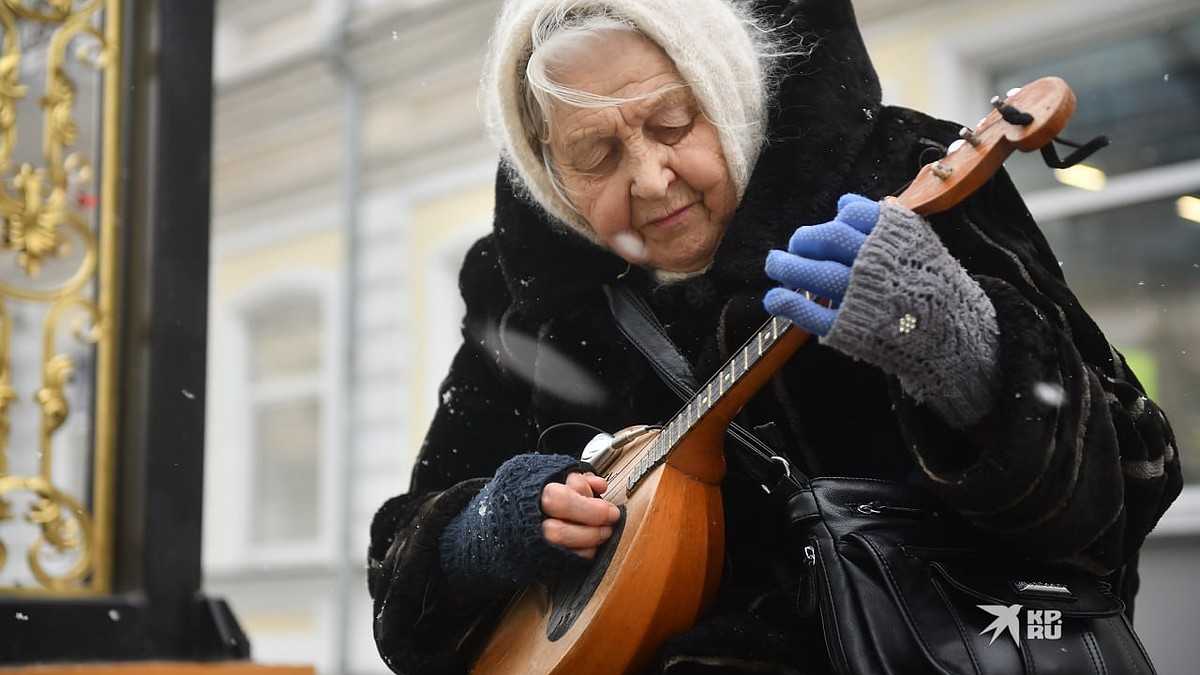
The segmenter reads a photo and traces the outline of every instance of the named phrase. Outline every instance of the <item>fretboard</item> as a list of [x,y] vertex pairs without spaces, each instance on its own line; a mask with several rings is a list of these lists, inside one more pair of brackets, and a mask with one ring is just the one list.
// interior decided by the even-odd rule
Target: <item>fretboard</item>
[[[708,421],[711,412],[734,395],[747,397],[754,392],[747,392],[748,380],[746,376],[752,373],[762,374],[762,367],[777,368],[781,361],[771,364],[763,363],[765,357],[780,346],[791,332],[803,333],[784,318],[772,317],[714,374],[664,427],[658,436],[641,451],[641,455],[627,479],[627,490],[632,492],[650,471],[665,459],[686,435],[699,424]],[[799,347],[802,341],[790,340],[792,350]],[[752,383],[754,387],[761,386],[761,381]]]

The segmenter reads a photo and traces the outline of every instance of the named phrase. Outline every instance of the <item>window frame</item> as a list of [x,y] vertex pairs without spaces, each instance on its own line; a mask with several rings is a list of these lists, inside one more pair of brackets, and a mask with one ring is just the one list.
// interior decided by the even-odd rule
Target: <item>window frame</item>
[[[340,357],[344,338],[340,318],[337,271],[323,268],[289,268],[257,282],[240,292],[225,308],[220,339],[222,358],[228,362],[222,395],[213,402],[221,406],[223,437],[215,440],[223,445],[224,465],[219,478],[228,481],[220,496],[229,503],[220,512],[226,515],[221,531],[220,554],[213,555],[213,567],[220,569],[255,567],[300,568],[333,565],[337,559],[338,529],[336,509],[341,473],[346,470],[341,453],[336,452],[342,413],[339,401],[343,390]],[[320,412],[317,480],[316,535],[312,540],[287,543],[256,543],[250,517],[235,514],[250,514],[260,501],[255,492],[257,426],[254,421],[255,404],[292,393],[279,393],[280,383],[271,383],[256,393],[251,377],[252,320],[255,312],[283,299],[309,296],[316,302],[321,334],[318,369],[311,377],[295,378],[287,384],[304,384],[303,397],[315,391]]]

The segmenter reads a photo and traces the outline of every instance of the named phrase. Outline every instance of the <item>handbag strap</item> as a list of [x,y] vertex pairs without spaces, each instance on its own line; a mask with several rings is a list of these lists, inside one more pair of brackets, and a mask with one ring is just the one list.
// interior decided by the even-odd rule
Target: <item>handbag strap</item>
[[[641,295],[624,284],[606,284],[603,288],[611,311],[622,333],[637,347],[667,386],[684,402],[690,401],[699,387],[691,366]],[[726,431],[746,452],[734,453],[747,473],[769,493],[773,494],[785,486],[788,494],[809,481],[807,477],[794,467],[793,463],[736,422],[730,422]]]

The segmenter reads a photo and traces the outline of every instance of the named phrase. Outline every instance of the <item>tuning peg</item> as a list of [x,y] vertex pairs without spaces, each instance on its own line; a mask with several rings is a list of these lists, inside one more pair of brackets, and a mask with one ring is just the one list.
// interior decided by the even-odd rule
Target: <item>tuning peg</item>
[[952,142],[948,147],[946,153],[947,156],[951,155],[962,147],[967,144],[968,140],[959,138],[961,139]]
[[976,147],[980,143],[980,139],[973,129],[964,126],[959,131],[959,138]]
[[953,168],[939,161],[935,161],[930,165],[930,171],[938,178],[942,180],[947,180],[953,174]]

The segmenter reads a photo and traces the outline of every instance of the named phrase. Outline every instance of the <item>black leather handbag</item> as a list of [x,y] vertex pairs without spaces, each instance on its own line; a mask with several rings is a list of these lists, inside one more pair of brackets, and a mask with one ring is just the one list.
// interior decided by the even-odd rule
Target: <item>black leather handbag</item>
[[[1151,675],[1156,672],[1125,614],[1124,605],[1105,582],[1079,569],[1030,563],[979,531],[927,489],[904,483],[863,478],[807,477],[746,430],[733,423],[728,431],[745,452],[734,453],[746,471],[770,492],[790,517],[791,536],[806,569],[798,596],[798,610],[805,615],[819,614],[831,663],[841,675]],[[621,330],[647,358],[664,382],[686,401],[697,388],[690,366],[640,296],[626,286],[605,287],[611,310]]]
[[808,568],[799,601],[802,612],[819,612],[830,659],[839,673],[861,675],[951,674],[956,675],[1089,675],[1150,674],[1156,672],[1124,613],[1124,604],[1101,579],[1072,568],[1034,564],[1004,550],[923,489],[902,483],[858,478],[819,478],[808,480],[792,475],[790,495],[783,496],[795,538]]

